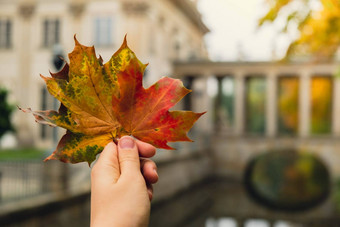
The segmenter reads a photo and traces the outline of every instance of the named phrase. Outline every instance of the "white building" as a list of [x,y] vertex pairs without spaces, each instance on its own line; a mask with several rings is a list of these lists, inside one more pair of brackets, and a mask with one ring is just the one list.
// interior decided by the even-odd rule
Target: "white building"
[[[56,70],[52,62],[53,54],[53,49],[61,49],[67,60],[67,53],[72,51],[74,44],[73,37],[75,33],[79,42],[85,45],[95,45],[97,53],[101,55],[105,63],[122,43],[124,35],[127,34],[128,44],[143,63],[149,62],[146,74],[145,82],[147,86],[163,76],[172,76],[172,61],[177,60],[185,61],[196,59],[207,59],[207,54],[203,39],[204,34],[208,32],[196,7],[196,1],[184,0],[0,0],[0,84],[10,90],[11,102],[23,108],[30,107],[35,110],[44,110],[58,107],[58,103],[49,95],[39,74],[48,76],[50,71],[55,72]],[[16,111],[13,118],[17,131],[19,144],[26,145],[49,146],[59,138],[57,131],[34,123],[33,116]]]

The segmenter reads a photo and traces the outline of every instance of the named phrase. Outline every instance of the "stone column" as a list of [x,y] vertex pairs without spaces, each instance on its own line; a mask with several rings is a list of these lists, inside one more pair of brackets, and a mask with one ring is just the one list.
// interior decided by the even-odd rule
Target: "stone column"
[[310,131],[310,76],[308,72],[304,72],[300,75],[299,94],[299,136],[304,137],[308,136]]
[[332,132],[334,136],[340,136],[340,115],[339,117],[340,109],[340,78],[336,77],[333,80],[333,92],[332,107],[333,105],[332,114],[332,123],[333,121],[332,128]]
[[[35,9],[35,5],[34,1],[28,1],[24,3],[21,3],[18,7],[18,13],[20,17],[20,24],[22,25],[20,31],[20,37],[18,45],[19,55],[18,60],[19,82],[17,90],[18,94],[19,101],[18,105],[26,108],[30,102],[31,96],[26,94],[31,94],[28,89],[31,89],[31,74],[32,58],[33,52],[31,42],[32,44],[32,27],[31,20],[34,14]],[[27,117],[19,117],[16,125],[17,133],[18,138],[20,145],[29,146],[33,144],[34,136],[32,138],[32,125],[30,120],[29,122]]]
[[[136,53],[145,53],[149,51],[143,51],[144,48],[147,48],[149,43],[147,38],[150,34],[149,30],[148,25],[150,6],[150,1],[142,0],[126,0],[122,2],[122,11],[124,14],[124,22],[125,26],[124,30],[128,35],[129,46],[133,46]],[[154,38],[155,42],[156,44],[156,38]],[[157,46],[155,50],[157,53]]]
[[213,129],[213,115],[212,117],[214,107],[212,102],[212,98],[208,95],[207,96],[208,84],[208,78],[212,76],[211,73],[208,72],[204,73],[202,78],[201,79],[203,88],[201,92],[202,92],[202,100],[197,102],[197,106],[198,108],[193,109],[198,112],[202,112],[206,111],[207,112],[203,115],[204,123],[204,129],[207,135],[210,135]]
[[234,117],[235,121],[234,128],[235,135],[242,135],[244,130],[244,123],[245,119],[244,119],[245,99],[245,78],[242,72],[237,72],[234,74],[235,82],[235,92]]
[[69,12],[72,17],[73,21],[73,33],[80,36],[81,34],[81,24],[82,20],[81,20],[84,13],[86,6],[86,2],[85,4],[84,0],[72,0],[69,4]]
[[217,92],[216,99],[214,104],[215,114],[215,121],[213,122],[214,126],[214,128],[216,131],[217,132],[221,132],[222,127],[221,123],[223,119],[221,119],[221,114],[220,116],[222,101],[222,83],[223,77],[217,76],[219,77],[216,77],[218,85],[217,88]]
[[267,118],[266,127],[266,135],[269,137],[273,137],[276,135],[277,129],[277,86],[278,86],[277,82],[277,78],[275,74],[275,73],[270,72],[266,77],[266,90],[267,88],[266,95],[266,120]]
[[212,101],[208,95],[207,94],[207,81],[209,77],[209,74],[206,74],[206,75],[194,78],[193,85],[192,90],[193,90],[191,99],[192,103],[192,111],[197,112],[207,112],[195,123],[194,127],[196,132],[203,135],[204,136],[209,136],[212,129],[213,124],[212,117],[214,105]]

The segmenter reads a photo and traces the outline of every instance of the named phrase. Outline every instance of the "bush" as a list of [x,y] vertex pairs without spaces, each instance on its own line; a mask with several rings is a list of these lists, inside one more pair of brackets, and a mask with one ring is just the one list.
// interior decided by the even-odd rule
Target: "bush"
[[14,128],[11,121],[10,120],[11,115],[14,109],[14,107],[9,104],[7,100],[8,95],[8,91],[4,88],[0,88],[0,140],[4,134],[9,131],[14,131]]

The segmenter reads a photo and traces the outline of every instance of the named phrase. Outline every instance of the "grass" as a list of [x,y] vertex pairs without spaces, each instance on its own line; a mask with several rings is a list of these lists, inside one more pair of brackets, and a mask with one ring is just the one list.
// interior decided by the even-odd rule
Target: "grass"
[[46,154],[43,150],[35,148],[17,148],[15,149],[0,149],[0,161],[25,160],[41,160],[45,158]]

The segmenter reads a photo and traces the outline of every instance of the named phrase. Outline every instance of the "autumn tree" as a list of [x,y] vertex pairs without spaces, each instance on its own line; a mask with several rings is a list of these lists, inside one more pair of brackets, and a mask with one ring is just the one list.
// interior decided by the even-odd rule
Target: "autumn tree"
[[0,140],[4,134],[9,131],[13,131],[14,128],[10,120],[11,114],[13,110],[13,107],[8,103],[7,99],[8,95],[8,91],[4,88],[0,88]]
[[267,12],[259,21],[259,26],[261,26],[267,22],[272,22],[283,19],[286,20],[281,32],[285,33],[289,32],[289,28],[294,27],[299,30],[299,36],[290,45],[285,56],[288,58],[295,56],[309,56],[316,61],[328,61],[333,59],[340,45],[340,0],[266,0],[266,4],[270,7]]

